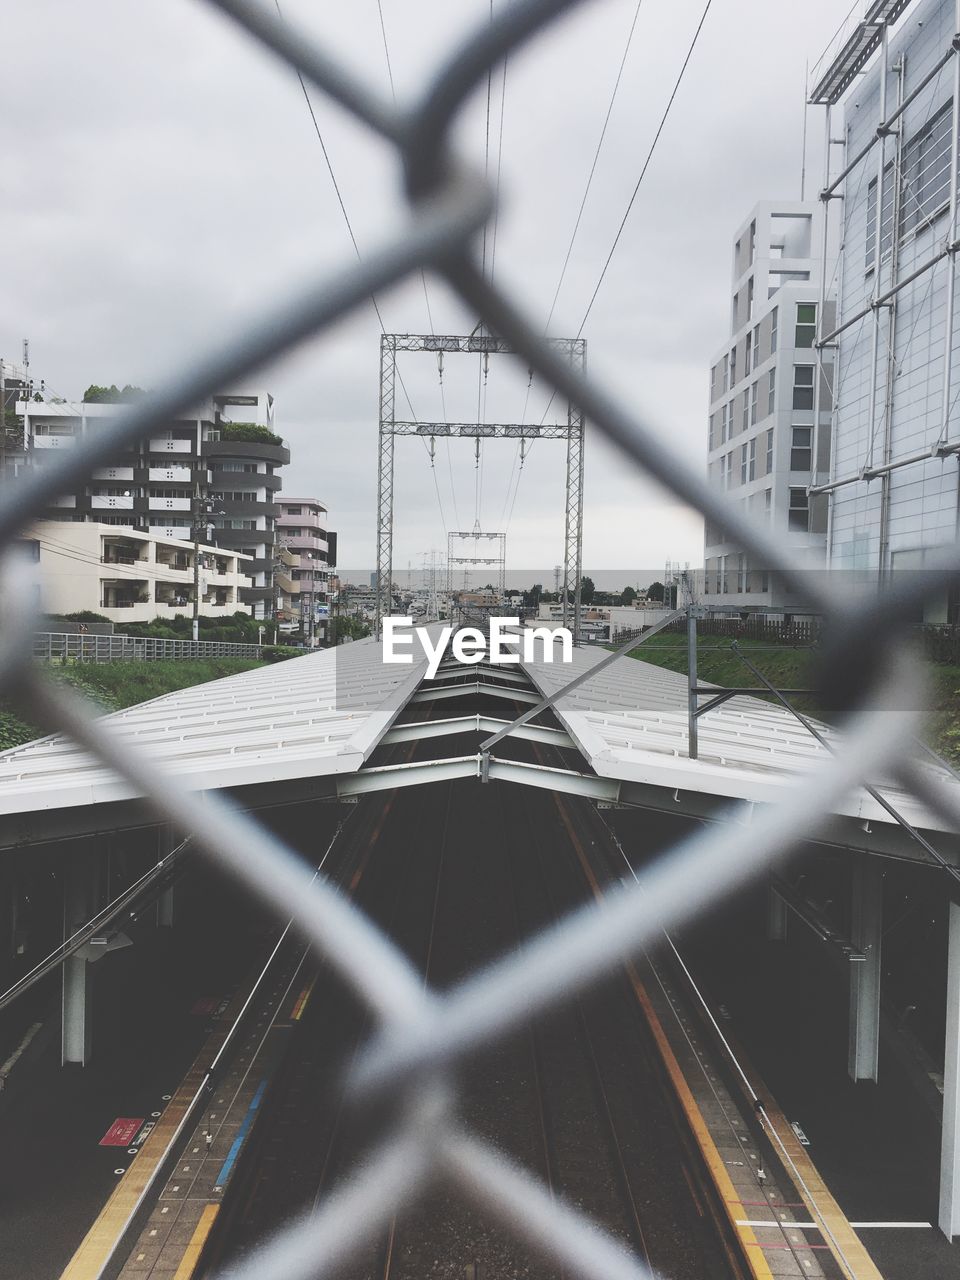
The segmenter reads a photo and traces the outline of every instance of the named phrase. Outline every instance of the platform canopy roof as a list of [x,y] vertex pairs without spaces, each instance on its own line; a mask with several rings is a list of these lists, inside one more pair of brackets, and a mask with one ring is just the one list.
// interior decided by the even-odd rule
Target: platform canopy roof
[[[382,664],[378,644],[369,640],[311,654],[165,694],[106,717],[124,738],[194,789],[222,788],[355,772],[361,767],[424,676],[425,659],[412,666]],[[58,734],[0,753],[0,815],[128,799],[136,794],[132,787],[74,743]]]
[[[402,763],[372,757],[378,746],[449,735],[478,742],[607,657],[605,649],[575,649],[571,664],[539,659],[511,667],[442,665],[435,681],[426,680],[426,659],[418,655],[411,665],[384,665],[379,642],[369,639],[171,693],[106,717],[123,738],[192,790],[229,789],[254,806],[297,799],[346,797],[363,791],[482,775],[481,754],[445,755],[438,744],[433,759]],[[699,758],[688,758],[686,676],[624,656],[557,701],[553,709],[559,728],[529,726],[520,736],[566,748],[566,768],[521,762],[502,742],[489,761],[489,777],[573,792],[606,802],[633,805],[694,817],[712,817],[729,801],[772,803],[824,761],[828,753],[785,707],[740,694],[699,718]],[[0,848],[147,821],[137,789],[64,737],[52,736],[0,754]],[[849,794],[837,811],[838,843],[867,852],[901,852],[911,839],[862,787]],[[911,795],[882,777],[870,780],[913,826],[938,833],[960,862],[960,842]],[[435,715],[419,714],[419,705],[429,702]],[[828,739],[840,736],[821,725]]]

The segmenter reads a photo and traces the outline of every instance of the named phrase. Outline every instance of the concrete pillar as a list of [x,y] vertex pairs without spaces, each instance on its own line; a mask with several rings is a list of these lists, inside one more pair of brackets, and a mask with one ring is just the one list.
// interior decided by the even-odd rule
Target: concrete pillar
[[[84,1066],[89,1062],[92,1050],[92,976],[90,963],[86,957],[86,948],[64,961],[62,979],[62,1064],[75,1063]],[[69,937],[93,915],[97,897],[97,861],[84,850],[68,855],[64,873],[64,938]]]
[[771,884],[767,891],[767,940],[781,942],[786,941],[787,935],[788,907],[783,898]]
[[960,906],[951,901],[949,910],[948,933],[946,1020],[939,1211],[938,1224],[949,1241],[960,1233]]
[[851,941],[854,947],[865,955],[865,960],[850,961],[850,1001],[848,1071],[854,1081],[870,1080],[876,1082],[878,1077],[878,1065],[881,965],[882,897],[883,875],[879,863],[864,857],[855,863],[853,875],[853,903]]

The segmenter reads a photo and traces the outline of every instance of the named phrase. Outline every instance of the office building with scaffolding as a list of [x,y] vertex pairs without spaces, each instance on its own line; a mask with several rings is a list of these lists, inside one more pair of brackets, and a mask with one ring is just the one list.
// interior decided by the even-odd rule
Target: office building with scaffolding
[[[837,389],[829,467],[815,475],[810,496],[829,495],[828,561],[831,569],[855,570],[874,581],[893,571],[921,569],[937,548],[956,540],[960,500],[956,303],[958,116],[960,112],[960,4],[953,0],[878,0],[842,31],[813,74],[810,102],[825,106],[826,173],[821,194],[821,227],[835,217],[839,225],[839,320],[818,325],[817,348],[825,362],[836,353]],[[956,621],[951,593],[944,592],[926,609],[926,621]]]
[[[734,240],[730,334],[711,367],[708,461],[710,479],[754,515],[776,527],[814,569],[823,569],[826,544],[826,498],[809,498],[815,434],[825,462],[829,444],[831,366],[814,349],[818,313],[834,324],[835,303],[832,297],[820,302],[819,268],[823,257],[815,202],[758,203],[738,231]],[[713,521],[705,524],[705,566],[702,601],[707,607],[767,612],[780,616],[798,607],[766,565],[755,564]]]

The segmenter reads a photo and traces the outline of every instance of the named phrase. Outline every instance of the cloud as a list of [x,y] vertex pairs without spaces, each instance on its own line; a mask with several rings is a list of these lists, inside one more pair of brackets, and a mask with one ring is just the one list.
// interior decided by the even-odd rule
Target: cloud
[[[7,296],[17,302],[0,320],[0,355],[16,359],[22,335],[31,337],[34,373],[61,394],[76,397],[90,381],[151,383],[272,308],[309,277],[350,264],[355,257],[299,84],[288,69],[199,0],[90,0],[81,7],[34,0],[5,14],[6,61],[0,92],[7,128],[0,180],[0,217]],[[705,455],[707,368],[727,329],[731,235],[755,200],[798,195],[803,62],[815,59],[833,31],[834,6],[826,0],[765,5],[731,0],[713,9],[587,328],[590,368],[696,466]],[[634,7],[631,0],[585,5],[508,60],[503,126],[501,216],[486,245],[498,279],[539,325],[546,320]],[[340,532],[341,562],[360,565],[373,561],[377,452],[379,327],[368,304],[321,341],[312,342],[257,378],[276,395],[281,427],[294,453],[285,488],[323,497]],[[646,0],[552,327],[554,333],[576,332],[702,7],[699,0]],[[700,519],[630,468],[592,433],[587,456],[585,558],[593,563],[633,565],[703,557]],[[470,444],[438,445],[434,471],[422,445],[398,446],[396,560],[399,565],[445,543],[436,490],[447,527],[473,525],[481,489]],[[311,96],[361,252],[394,231],[405,212],[396,156],[316,91]],[[383,0],[392,70],[401,99],[422,92],[425,75],[471,24],[484,21],[485,3]],[[510,561],[552,565],[562,549],[563,446],[543,443],[524,466],[510,525]],[[387,97],[390,92],[375,0],[325,7],[289,0],[282,8]],[[527,370],[498,367],[487,375],[487,413],[539,422],[548,396],[536,383],[527,399]],[[484,446],[481,520],[505,524],[516,476],[515,447],[507,442]],[[429,328],[419,277],[378,301],[389,330],[414,333]],[[445,369],[444,399],[449,418],[475,420],[483,372],[477,359],[465,370]],[[455,125],[454,143],[476,168],[484,165],[486,93],[483,85]],[[438,369],[428,355],[405,376],[418,417],[441,416]],[[428,283],[433,324],[440,331],[467,332],[476,321],[442,284]],[[500,77],[492,80],[491,177],[498,163]]]

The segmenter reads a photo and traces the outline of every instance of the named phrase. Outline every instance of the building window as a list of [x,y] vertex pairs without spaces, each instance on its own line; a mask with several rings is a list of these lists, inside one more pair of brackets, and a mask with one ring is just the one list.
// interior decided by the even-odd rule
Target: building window
[[752,332],[747,332],[745,339],[745,349],[744,376],[749,375],[752,369]]
[[791,471],[807,472],[811,471],[811,461],[812,427],[793,427],[790,468]]
[[753,351],[754,349],[753,360],[754,368],[758,367],[761,361],[760,325],[758,324],[754,327],[753,334]]
[[771,313],[771,354],[776,353],[778,346],[778,309],[776,306]]
[[[768,520],[771,517],[772,511],[772,489],[768,488],[764,491],[764,513]],[[765,591],[768,588],[764,587]]]
[[729,356],[725,354],[722,363],[722,389],[724,393],[729,390]]
[[284,516],[300,516],[302,513],[302,507],[298,506],[287,506],[282,508]]
[[737,565],[737,592],[744,593],[748,590],[747,581],[745,554],[738,554]]
[[751,322],[754,317],[754,280],[751,275],[747,285],[747,310],[746,319]]
[[729,366],[730,368],[730,387],[732,388],[737,383],[737,349],[735,345],[730,352]]
[[812,348],[814,344],[816,331],[816,304],[797,304],[795,339],[795,348]]
[[747,430],[750,423],[750,396],[749,389],[745,388],[742,397],[742,430]]
[[766,474],[772,474],[774,466],[774,430],[770,429],[766,434],[766,460],[765,462]]
[[757,440],[754,436],[749,442],[748,453],[748,480],[753,481],[756,477],[756,450]]
[[927,224],[947,206],[949,199],[950,143],[952,102],[947,103],[905,147],[903,152],[900,233],[905,234],[919,226]]
[[776,392],[776,368],[771,368],[769,372],[768,402],[767,409],[768,414],[772,414],[775,412]]
[[812,410],[814,405],[814,365],[794,365],[793,409],[799,411]]
[[720,581],[719,585],[721,593],[729,593],[729,588],[728,563],[731,556],[725,555],[720,558]]
[[804,532],[809,531],[809,498],[805,488],[796,488],[790,487],[789,492],[788,527],[789,531]]
[[750,426],[755,425],[758,419],[759,380],[757,379],[752,384],[750,390]]
[[756,221],[753,221],[750,226],[749,237],[750,262],[751,266],[755,260],[756,254]]
[[728,490],[732,485],[732,462],[733,454],[731,450],[721,458],[721,487]]
[[[894,174],[892,161],[884,170],[884,181],[882,223],[880,242],[880,250],[881,262],[888,254],[892,246],[893,237],[894,187]],[[866,219],[867,225],[865,243],[865,269],[868,273],[873,270],[875,261],[877,226],[877,179],[873,178],[868,185]]]
[[721,444],[726,443],[729,438],[731,433],[732,417],[732,402],[727,402],[722,406],[721,413],[721,435],[720,440]]
[[740,452],[741,456],[740,465],[740,484],[743,485],[747,483],[748,475],[748,447],[745,443],[741,448]]

